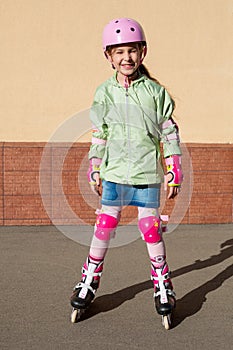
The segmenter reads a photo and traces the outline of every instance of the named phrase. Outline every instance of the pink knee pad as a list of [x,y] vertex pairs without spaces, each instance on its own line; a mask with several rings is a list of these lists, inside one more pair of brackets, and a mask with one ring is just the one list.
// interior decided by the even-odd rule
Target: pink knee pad
[[144,239],[146,243],[156,243],[160,241],[161,241],[160,224],[160,219],[154,216],[149,216],[147,217],[141,218],[138,223],[138,226],[143,238]]
[[97,217],[95,228],[95,235],[98,239],[103,240],[110,240],[110,234],[114,231],[118,224],[118,220],[114,217],[107,214],[101,213],[103,214],[99,214]]

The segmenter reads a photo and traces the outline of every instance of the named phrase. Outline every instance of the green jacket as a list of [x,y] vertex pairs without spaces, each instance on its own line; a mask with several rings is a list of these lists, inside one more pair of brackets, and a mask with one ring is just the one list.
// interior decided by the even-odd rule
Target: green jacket
[[128,89],[125,88],[118,83],[115,75],[106,81],[97,88],[90,114],[90,118],[94,127],[93,138],[89,153],[89,159],[96,157],[102,159],[100,173],[100,177],[105,180],[117,183],[136,185],[161,183],[163,176],[163,172],[160,160],[160,142],[163,143],[164,158],[174,154],[181,154],[177,132],[177,126],[171,121],[167,122],[171,116],[173,111],[173,102],[165,88],[159,85],[142,74],[138,79],[133,81]]

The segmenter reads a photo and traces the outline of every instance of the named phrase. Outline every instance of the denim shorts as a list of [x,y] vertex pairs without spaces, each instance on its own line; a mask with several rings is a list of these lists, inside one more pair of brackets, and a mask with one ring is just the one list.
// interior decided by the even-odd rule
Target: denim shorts
[[133,186],[131,185],[119,184],[103,180],[102,183],[103,189],[101,202],[103,205],[114,206],[132,206],[152,208],[159,208],[160,204],[160,190],[161,184],[139,185]]

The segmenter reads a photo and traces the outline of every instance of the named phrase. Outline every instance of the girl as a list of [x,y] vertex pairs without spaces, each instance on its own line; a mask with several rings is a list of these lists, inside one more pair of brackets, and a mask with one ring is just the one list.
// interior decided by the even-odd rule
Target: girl
[[152,78],[142,63],[147,51],[146,39],[142,27],[134,20],[126,18],[122,18],[111,21],[104,29],[103,36],[103,49],[107,59],[115,70],[114,76],[109,79],[97,88],[90,116],[93,124],[93,131],[92,142],[89,153],[90,165],[88,172],[88,179],[93,191],[101,196],[102,207],[97,216],[93,238],[87,259],[83,266],[81,282],[75,286],[71,299],[71,304],[75,310],[83,310],[87,308],[93,299],[98,288],[103,267],[104,259],[108,249],[109,242],[115,231],[119,222],[122,207],[128,205],[138,206],[138,226],[143,239],[146,243],[151,264],[151,275],[154,285],[154,299],[157,312],[162,315],[169,315],[175,305],[175,295],[169,274],[158,208],[160,204],[160,190],[162,179],[159,163],[160,153],[160,142],[163,142],[163,153],[167,167],[167,173],[165,177],[165,188],[169,187],[168,198],[173,198],[178,194],[182,180],[182,176],[178,129],[171,116],[174,108],[174,103],[165,88],[159,84],[157,80]]

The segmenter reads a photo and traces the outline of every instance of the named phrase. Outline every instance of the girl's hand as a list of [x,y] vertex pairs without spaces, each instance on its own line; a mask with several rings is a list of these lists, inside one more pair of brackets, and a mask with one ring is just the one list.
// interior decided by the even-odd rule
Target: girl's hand
[[168,184],[171,179],[171,173],[170,175],[169,173],[164,176],[164,189],[167,193],[167,189],[169,189],[169,191],[167,197],[168,199],[172,199],[176,197],[180,191],[181,187],[179,186],[168,186]]
[[101,159],[97,158],[92,158],[89,163],[89,168],[87,174],[88,181],[90,185],[92,191],[99,196],[101,196],[102,192],[102,186],[100,178],[100,169]]
[[93,177],[94,177],[95,181],[95,184],[91,184],[91,188],[94,193],[99,196],[103,195],[102,194],[102,184],[99,173],[95,173]]
[[169,192],[167,197],[168,199],[172,199],[176,197],[180,191],[182,180],[183,182],[183,175],[181,165],[181,156],[179,155],[172,155],[164,159],[167,167],[167,173],[164,178],[164,187],[165,191],[167,191],[167,187],[169,187]]

